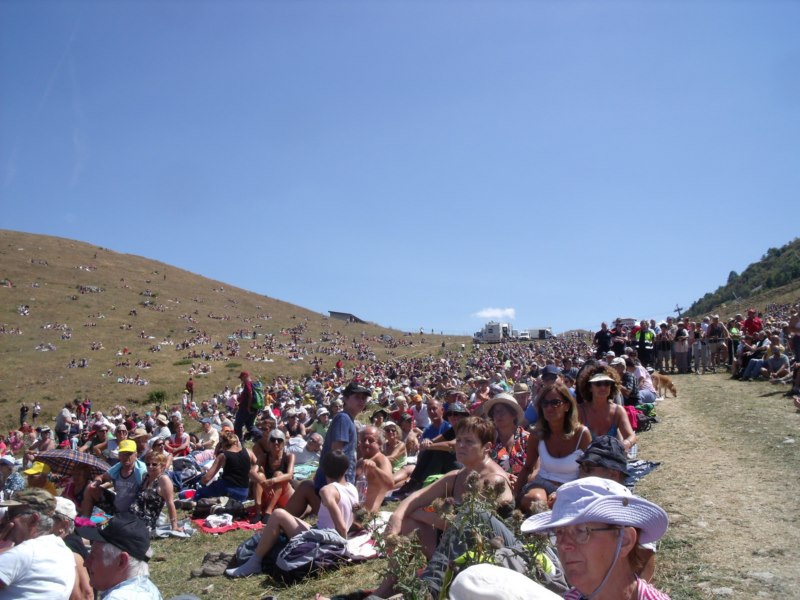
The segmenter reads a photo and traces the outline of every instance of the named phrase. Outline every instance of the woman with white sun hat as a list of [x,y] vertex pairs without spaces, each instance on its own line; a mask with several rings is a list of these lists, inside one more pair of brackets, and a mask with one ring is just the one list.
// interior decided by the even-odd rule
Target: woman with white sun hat
[[568,600],[669,600],[669,596],[658,590],[636,576],[639,566],[638,544],[657,541],[665,534],[668,524],[667,512],[655,504],[632,494],[628,488],[613,481],[596,477],[588,477],[566,483],[559,488],[557,498],[552,510],[529,517],[521,527],[523,533],[547,533],[555,545],[567,580],[573,588],[563,596]]

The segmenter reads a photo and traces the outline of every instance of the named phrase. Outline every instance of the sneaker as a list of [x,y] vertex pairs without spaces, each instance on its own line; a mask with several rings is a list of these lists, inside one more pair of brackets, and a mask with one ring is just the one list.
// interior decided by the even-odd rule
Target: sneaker
[[257,513],[250,518],[249,523],[251,524],[255,524],[261,522],[262,522],[263,517],[264,516]]

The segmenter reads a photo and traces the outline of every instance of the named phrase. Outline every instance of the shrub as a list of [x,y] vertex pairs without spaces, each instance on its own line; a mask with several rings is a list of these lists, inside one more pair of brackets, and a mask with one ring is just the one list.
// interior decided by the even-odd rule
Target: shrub
[[166,401],[167,395],[165,391],[161,390],[155,390],[148,393],[148,402],[155,404],[160,404]]

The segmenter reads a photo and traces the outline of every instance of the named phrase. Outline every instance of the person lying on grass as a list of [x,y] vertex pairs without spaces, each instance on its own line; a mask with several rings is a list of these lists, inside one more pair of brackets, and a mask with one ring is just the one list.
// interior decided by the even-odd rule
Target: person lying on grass
[[[328,483],[320,489],[321,504],[316,529],[335,529],[344,539],[353,522],[353,507],[358,503],[358,494],[354,485],[346,481],[345,476],[349,466],[349,458],[340,450],[333,450],[322,459],[321,467]],[[246,562],[238,567],[225,570],[226,575],[234,578],[248,576],[262,572],[262,561],[278,540],[281,532],[290,538],[310,529],[310,525],[301,519],[292,515],[283,509],[278,508],[274,512],[264,528],[259,542],[252,557]]]

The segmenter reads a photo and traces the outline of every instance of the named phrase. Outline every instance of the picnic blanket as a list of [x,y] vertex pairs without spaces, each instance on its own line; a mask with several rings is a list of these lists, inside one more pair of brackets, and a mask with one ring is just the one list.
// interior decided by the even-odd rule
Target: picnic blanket
[[244,519],[233,521],[230,525],[226,525],[219,527],[215,527],[207,525],[205,519],[195,519],[191,521],[197,528],[205,533],[212,534],[219,534],[240,529],[247,530],[258,530],[262,529],[263,525],[261,522],[251,524],[248,517],[242,518]]
[[629,475],[624,482],[626,486],[633,490],[637,482],[657,468],[662,463],[643,460],[637,460],[628,463],[627,469],[629,473]]

